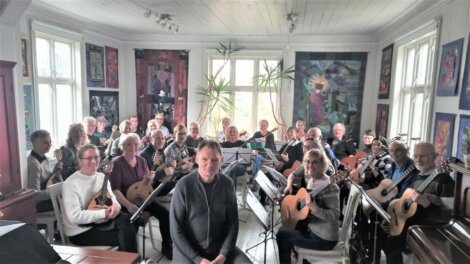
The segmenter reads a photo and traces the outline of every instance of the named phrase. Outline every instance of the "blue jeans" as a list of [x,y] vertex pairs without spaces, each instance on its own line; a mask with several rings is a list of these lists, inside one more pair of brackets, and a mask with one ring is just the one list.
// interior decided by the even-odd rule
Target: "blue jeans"
[[303,248],[318,250],[330,250],[335,247],[338,241],[331,241],[325,240],[319,237],[311,232],[306,233],[302,233],[298,230],[288,229],[281,227],[276,235],[277,244],[278,244],[280,263],[282,264],[287,263],[291,263],[291,250],[293,250],[294,246],[299,246]]

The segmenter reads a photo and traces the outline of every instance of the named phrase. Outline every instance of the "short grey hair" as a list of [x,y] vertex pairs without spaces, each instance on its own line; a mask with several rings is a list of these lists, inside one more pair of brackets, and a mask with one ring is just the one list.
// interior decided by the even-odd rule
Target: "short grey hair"
[[139,145],[141,144],[140,137],[135,133],[130,133],[121,136],[119,142],[119,147],[122,151],[124,145],[130,141],[132,140],[136,140],[136,143],[137,141]]

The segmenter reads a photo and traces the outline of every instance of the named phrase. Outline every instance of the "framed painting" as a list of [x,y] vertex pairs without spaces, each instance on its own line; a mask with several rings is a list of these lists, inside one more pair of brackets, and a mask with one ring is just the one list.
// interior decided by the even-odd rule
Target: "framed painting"
[[21,38],[21,49],[22,67],[22,76],[25,77],[30,77],[30,74],[28,61],[28,52],[27,39],[23,38]]
[[111,88],[118,88],[119,86],[118,64],[118,49],[112,47],[106,46],[105,46],[106,68],[106,87]]
[[35,113],[35,109],[34,90],[32,85],[23,85],[24,105],[25,130],[26,140],[26,144],[27,150],[31,150],[33,146],[32,145],[30,138],[31,134],[36,130],[35,119],[36,121]]
[[119,125],[119,92],[103,91],[97,91],[91,90],[93,91],[89,91],[90,115],[94,117],[104,116],[108,123],[108,124],[115,125],[113,124]]
[[[470,41],[467,46],[467,52],[465,62],[465,66],[461,91],[460,96],[459,109],[468,110],[470,110],[470,49],[469,51],[470,45]],[[470,40],[470,35],[469,38]]]
[[376,122],[375,129],[377,136],[383,136],[381,137],[387,138],[388,126],[389,106],[388,104],[378,104],[377,107]]
[[454,96],[456,95],[459,78],[460,67],[462,55],[463,44],[464,38],[443,45],[442,50],[439,70],[439,74],[437,80],[436,96]]
[[436,112],[434,132],[434,138],[433,142],[435,147],[436,152],[438,156],[436,160],[436,164],[437,166],[441,165],[443,161],[444,161],[452,155],[452,150],[454,129],[455,119],[456,115],[454,114],[442,113]]
[[86,61],[87,83],[87,87],[93,87],[104,88],[104,56],[104,48],[100,46],[94,45],[86,42]]
[[186,124],[187,120],[188,70],[188,51],[184,50],[167,50],[135,49],[136,66],[137,112],[139,120],[149,120],[155,116],[158,112],[164,114],[164,125],[171,130],[177,123]]
[[392,44],[388,46],[383,49],[382,54],[381,71],[380,78],[379,93],[378,98],[381,99],[388,99],[389,97],[390,92],[391,72],[392,68],[393,50],[394,45],[392,42]]
[[327,139],[332,136],[332,128],[335,123],[343,123],[346,127],[346,137],[351,139],[358,144],[359,142],[363,92],[367,59],[367,53],[349,52],[296,52],[294,94],[293,103],[294,107],[292,119],[293,123],[300,118],[306,121],[306,127],[319,127],[325,139]]
[[463,142],[466,141],[470,140],[470,115],[460,115],[460,119],[458,135],[457,155],[457,158],[463,160],[462,154],[463,154],[462,150]]

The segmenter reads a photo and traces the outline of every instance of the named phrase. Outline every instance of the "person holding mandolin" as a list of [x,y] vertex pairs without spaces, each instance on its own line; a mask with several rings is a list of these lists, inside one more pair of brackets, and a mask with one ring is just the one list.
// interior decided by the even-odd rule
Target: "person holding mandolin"
[[33,147],[30,154],[27,159],[28,175],[28,182],[27,187],[36,190],[38,193],[36,204],[36,212],[39,213],[53,210],[52,202],[46,187],[48,180],[52,177],[59,179],[63,164],[59,160],[53,167],[50,159],[45,155],[50,151],[51,145],[51,140],[50,133],[45,130],[37,130],[32,133],[30,137]]
[[[306,206],[310,209],[306,219],[298,223],[294,230],[285,227],[281,227],[276,235],[279,252],[280,263],[296,263],[291,261],[291,252],[295,245],[316,250],[330,250],[336,245],[339,237],[339,218],[340,212],[339,207],[339,188],[336,184],[330,183],[312,199],[309,193],[304,197]],[[325,174],[328,166],[328,159],[322,149],[310,149],[304,156],[303,163],[304,171],[309,180],[306,188],[313,191],[330,180],[329,176]]]
[[[138,135],[134,133],[129,133],[120,137],[120,147],[124,154],[113,159],[114,168],[110,176],[111,187],[119,203],[123,205],[123,211],[133,214],[138,210],[138,206],[129,200],[129,196],[124,195],[129,193],[128,190],[134,183],[144,181],[151,183],[155,176],[155,171],[149,170],[146,160],[137,154],[141,143]],[[160,230],[162,238],[162,252],[168,259],[172,259],[171,239],[169,231],[169,212],[165,207],[155,202],[151,202],[145,209],[144,212],[147,212],[151,215],[156,217],[159,221]],[[136,223],[137,225],[144,226],[146,221],[143,216]]]
[[174,129],[174,136],[175,140],[169,145],[167,147],[164,151],[165,158],[165,162],[168,163],[174,161],[176,161],[177,164],[175,168],[174,175],[175,179],[178,179],[187,174],[192,170],[194,164],[193,162],[193,158],[188,147],[185,144],[186,137],[187,133],[187,130],[185,126],[181,124],[177,124]]
[[[106,184],[107,178],[103,173],[97,172],[100,162],[100,158],[98,150],[96,146],[91,144],[86,144],[78,150],[78,156],[80,169],[66,179],[62,186],[63,208],[63,216],[64,232],[73,244],[81,246],[119,246],[119,251],[137,252],[136,232],[133,226],[130,222],[130,215],[119,211],[122,208],[112,191],[109,184]],[[111,204],[94,210],[88,209],[89,205],[93,202],[95,194],[101,193],[103,188]]]

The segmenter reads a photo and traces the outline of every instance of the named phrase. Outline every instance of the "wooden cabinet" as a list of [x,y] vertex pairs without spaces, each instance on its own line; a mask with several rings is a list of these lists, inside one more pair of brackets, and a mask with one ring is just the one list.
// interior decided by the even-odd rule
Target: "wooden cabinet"
[[0,202],[0,220],[15,220],[35,224],[35,209],[36,193],[31,190],[21,190],[21,176],[19,160],[19,150],[17,133],[17,124],[13,75],[13,69],[16,64],[16,62],[0,61],[0,191],[5,199]]

